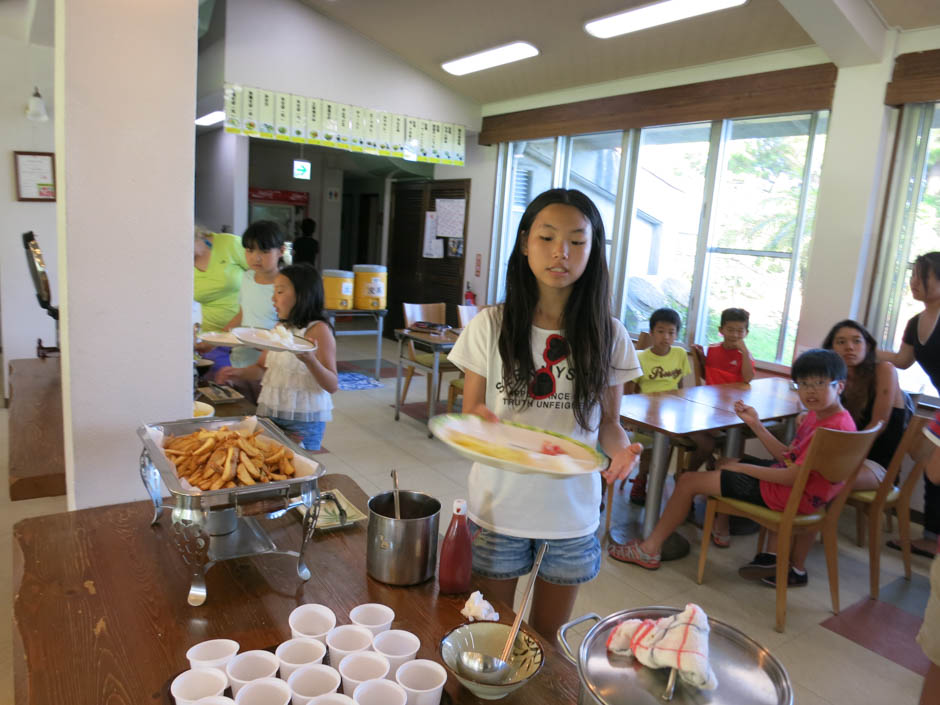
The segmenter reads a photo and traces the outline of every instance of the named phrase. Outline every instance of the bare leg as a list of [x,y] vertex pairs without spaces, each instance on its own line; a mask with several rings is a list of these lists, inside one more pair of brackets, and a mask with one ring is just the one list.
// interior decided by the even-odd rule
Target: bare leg
[[925,677],[921,696],[919,701],[920,705],[940,705],[940,666],[932,662],[929,667],[927,675]]
[[550,640],[554,639],[559,627],[569,621],[577,595],[579,585],[556,585],[537,577],[534,593],[532,607],[528,621],[539,634]]
[[685,473],[679,478],[675,490],[667,503],[662,515],[650,535],[640,544],[640,548],[649,555],[660,555],[662,545],[668,536],[680,525],[685,521],[694,497],[701,494],[708,495],[720,495],[720,471],[711,471],[701,473]]
[[688,466],[688,471],[697,471],[711,456],[715,448],[715,439],[710,433],[705,431],[688,434],[687,438],[696,444],[696,449],[690,454],[690,458]]
[[517,578],[502,580],[498,580],[487,578],[478,577],[485,598],[491,602],[499,601],[507,605],[512,609],[514,605],[515,592],[518,579]]
[[[818,532],[796,534],[793,538],[792,548],[790,559],[791,565],[801,571],[805,571],[805,562],[817,536]],[[768,532],[766,552],[776,554],[778,551],[778,534],[775,532]]]
[[865,460],[860,469],[853,487],[855,491],[877,490],[881,483],[886,471],[877,463],[871,460]]

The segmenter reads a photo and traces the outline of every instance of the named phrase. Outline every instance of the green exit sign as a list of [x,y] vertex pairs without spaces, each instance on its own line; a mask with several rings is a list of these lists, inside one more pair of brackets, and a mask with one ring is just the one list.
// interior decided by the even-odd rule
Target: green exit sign
[[301,160],[293,160],[293,177],[296,179],[311,180],[311,164],[309,161]]

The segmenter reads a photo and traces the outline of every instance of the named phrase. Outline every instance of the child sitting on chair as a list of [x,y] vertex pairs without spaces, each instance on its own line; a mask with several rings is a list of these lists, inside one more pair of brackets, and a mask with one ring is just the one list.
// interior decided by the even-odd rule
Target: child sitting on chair
[[721,343],[710,345],[706,353],[699,345],[693,347],[703,365],[706,385],[742,382],[748,383],[755,377],[753,361],[745,342],[749,329],[749,312],[740,308],[729,308],[722,311],[718,330],[723,339]]
[[[681,328],[681,320],[678,312],[669,308],[660,308],[651,315],[649,323],[652,346],[637,353],[644,375],[625,385],[625,393],[646,393],[672,391],[682,387],[682,378],[691,372],[687,353],[683,348],[673,345]],[[714,439],[706,432],[690,434],[687,438],[695,447],[689,467],[696,470],[712,452],[715,446]],[[630,501],[639,505],[645,504],[647,478],[649,469],[650,454],[644,451],[639,464],[639,470],[630,493]],[[651,440],[639,440],[646,448],[651,447]]]
[[[851,415],[841,406],[840,397],[847,375],[846,365],[840,356],[829,350],[814,349],[803,353],[793,364],[791,374],[801,401],[808,411],[789,447],[780,442],[762,426],[753,408],[740,402],[736,403],[735,412],[755,433],[775,459],[775,467],[741,463],[734,459],[722,459],[716,471],[683,474],[652,533],[644,540],[635,539],[624,544],[612,544],[607,551],[616,560],[636,564],[651,570],[659,568],[661,547],[666,538],[685,520],[695,495],[721,496],[748,502],[782,512],[817,428],[856,431]],[[815,470],[810,472],[798,510],[802,514],[812,513],[832,500],[840,490],[840,485],[831,483]],[[797,538],[810,537],[803,551],[799,545],[794,547],[793,562],[788,579],[789,584],[806,584],[805,560],[812,537],[810,533]],[[775,543],[772,539],[767,553],[760,553],[751,564],[772,572],[776,564]]]

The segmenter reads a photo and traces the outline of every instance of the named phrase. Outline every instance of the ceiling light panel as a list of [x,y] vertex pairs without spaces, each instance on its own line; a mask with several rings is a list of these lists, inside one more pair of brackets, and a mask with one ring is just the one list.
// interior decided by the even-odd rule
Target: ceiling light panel
[[536,56],[540,53],[537,48],[526,42],[519,41],[477,53],[441,64],[442,68],[449,73],[459,76],[505,64]]
[[590,21],[584,24],[585,31],[598,38],[608,38],[649,28],[745,4],[748,0],[665,0]]

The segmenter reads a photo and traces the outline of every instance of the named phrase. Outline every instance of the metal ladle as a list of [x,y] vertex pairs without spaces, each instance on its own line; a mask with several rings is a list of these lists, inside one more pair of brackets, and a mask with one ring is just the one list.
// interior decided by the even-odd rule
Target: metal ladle
[[528,584],[524,592],[521,604],[511,628],[507,641],[499,657],[492,656],[473,651],[464,651],[459,654],[457,661],[458,670],[465,676],[477,682],[489,684],[497,684],[503,682],[509,675],[510,667],[508,661],[521,624],[522,618],[527,608],[530,599],[541,562],[548,548],[547,541],[541,547],[537,555]]
[[397,520],[401,519],[400,508],[399,488],[398,473],[394,468],[391,472],[391,476],[393,481],[394,493],[394,507],[395,519]]

